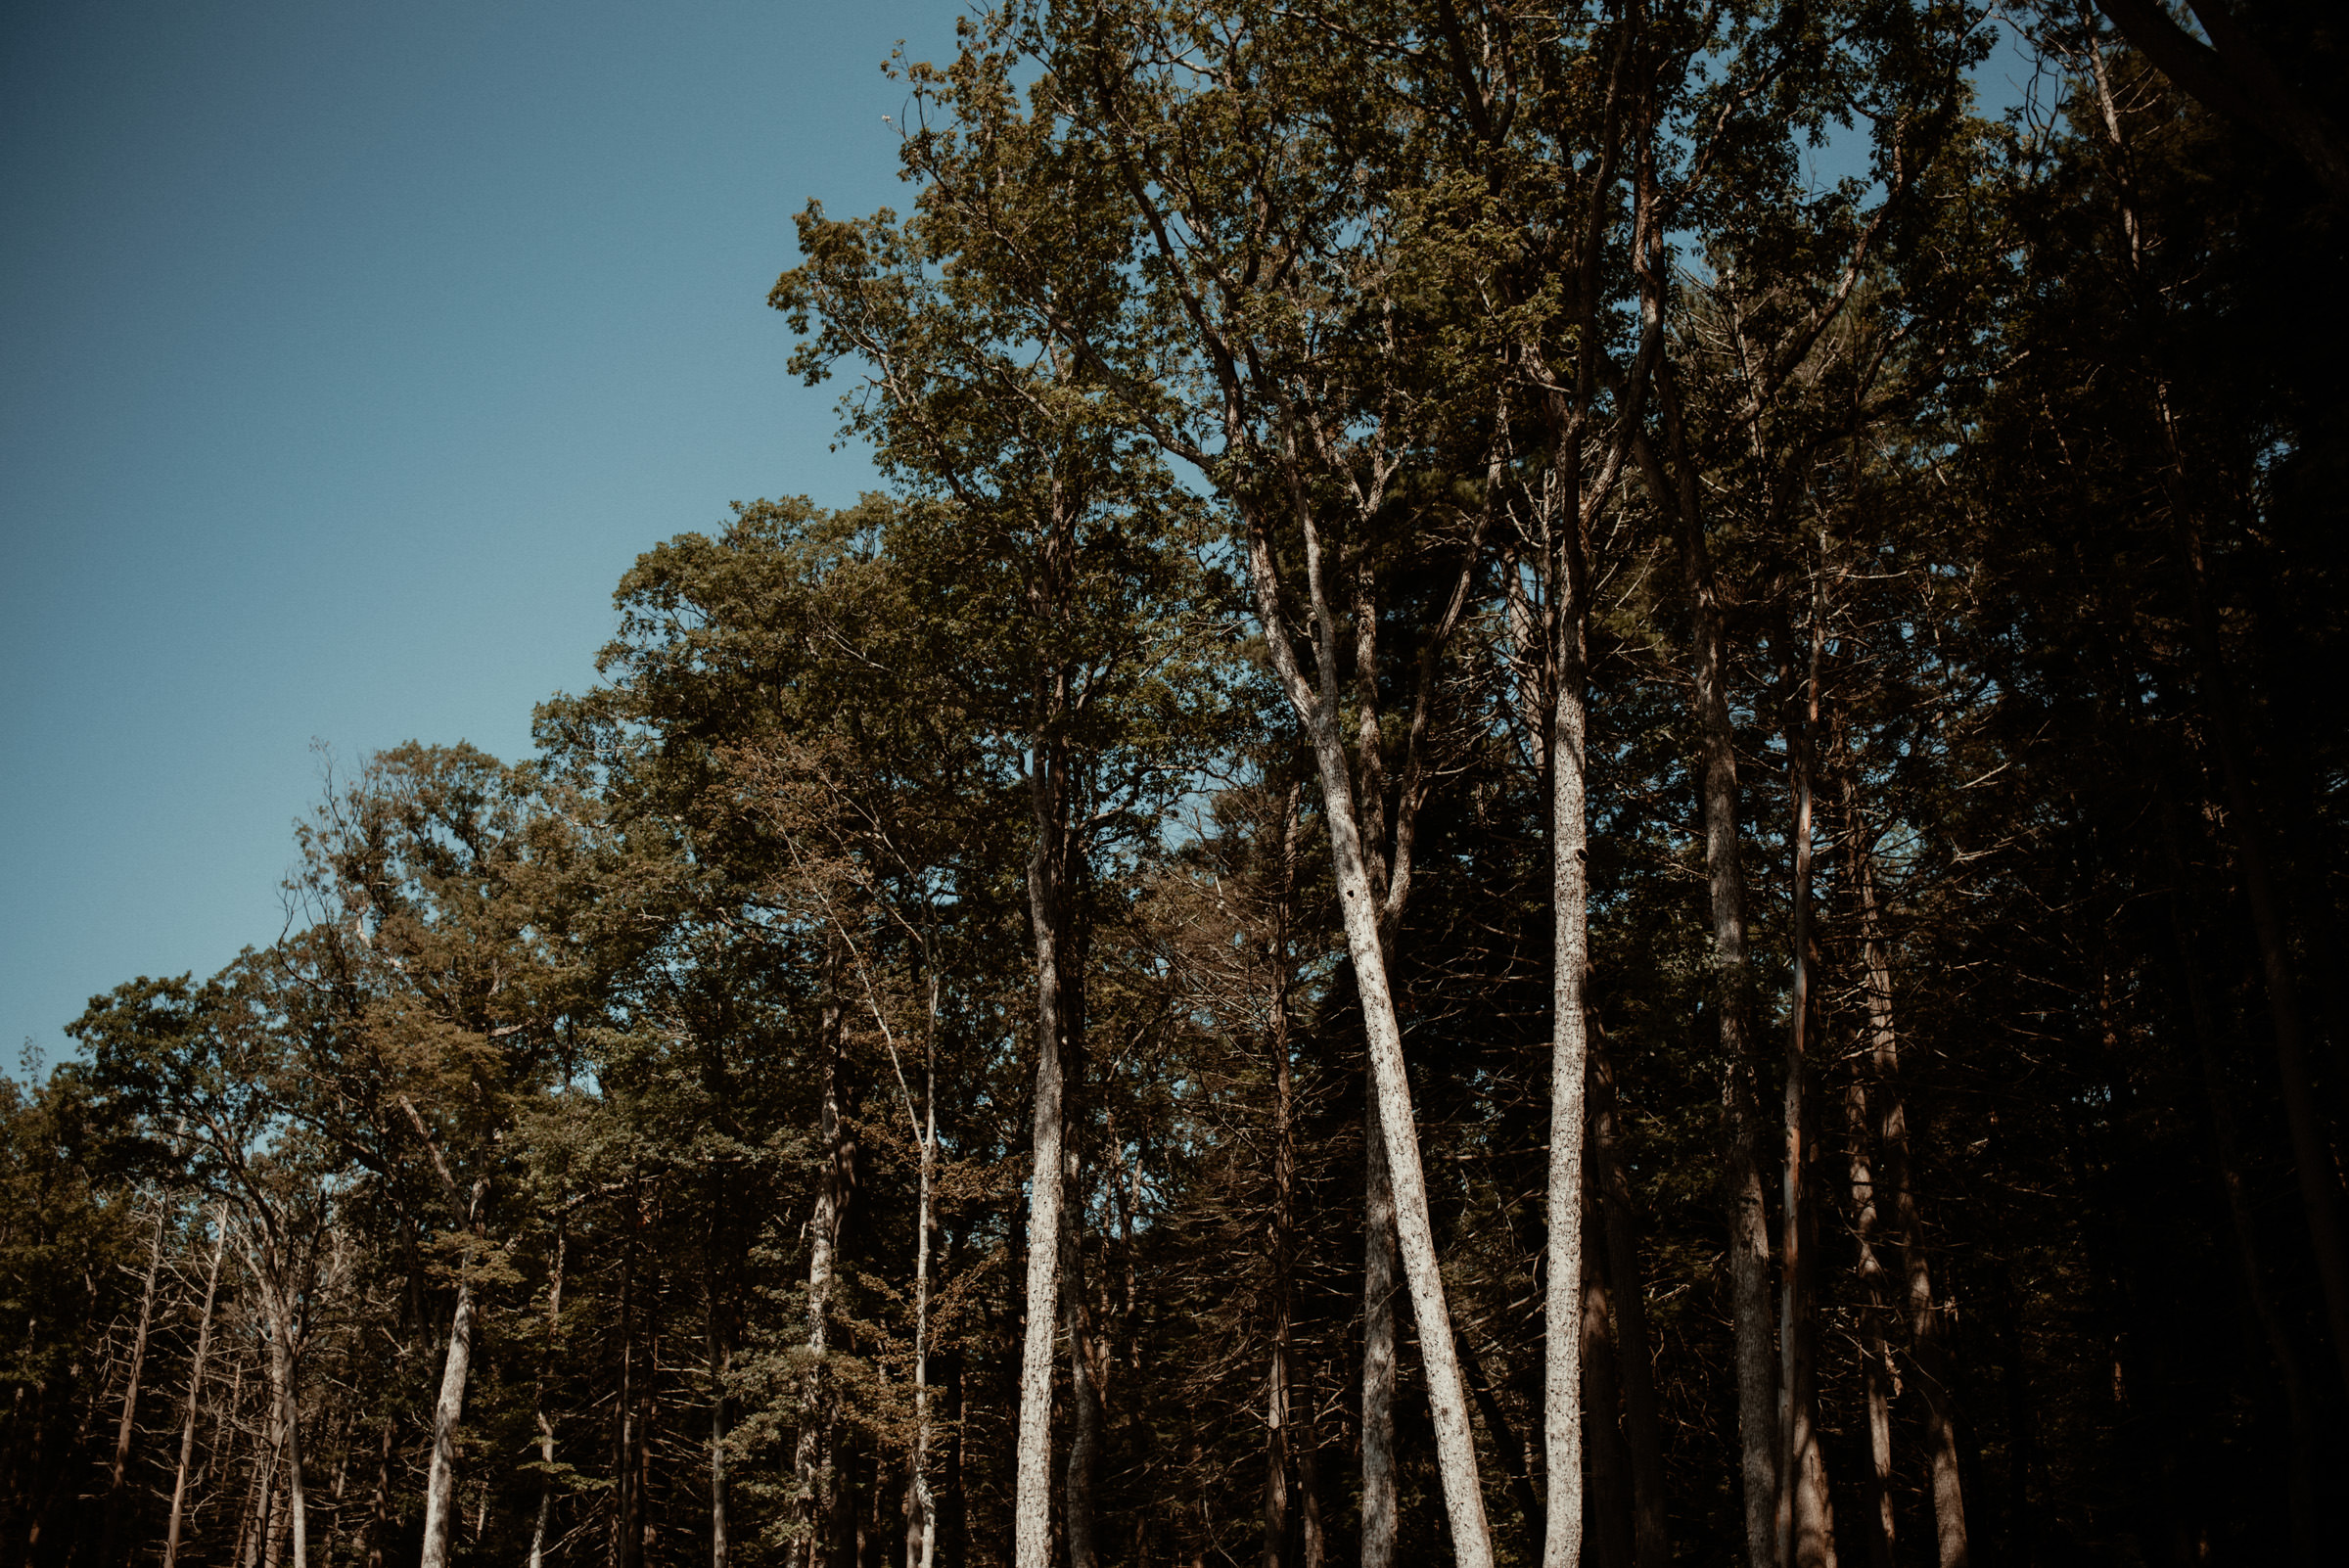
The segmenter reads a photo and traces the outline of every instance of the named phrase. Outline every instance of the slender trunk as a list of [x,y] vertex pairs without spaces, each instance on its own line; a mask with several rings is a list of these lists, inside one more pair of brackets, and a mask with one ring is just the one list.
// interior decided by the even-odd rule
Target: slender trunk
[[1060,832],[1064,784],[1056,752],[1039,745],[1031,759],[1037,833],[1028,865],[1028,885],[1036,972],[1036,1083],[1033,1122],[1025,1336],[1022,1351],[1014,1500],[1014,1568],[1050,1568],[1050,1421],[1055,1333],[1060,1315],[1064,1145],[1062,1065],[1064,999],[1062,993],[1062,872],[1066,864]]
[[[272,1343],[272,1379],[281,1407],[287,1471],[287,1501],[294,1568],[307,1568],[307,1523],[305,1482],[300,1437],[300,1411],[298,1394],[298,1369],[291,1341],[292,1311],[288,1309]],[[424,1568],[439,1568],[428,1558]]]
[[556,1442],[554,1426],[545,1404],[545,1393],[560,1330],[561,1303],[567,1258],[567,1225],[559,1219],[549,1285],[549,1301],[538,1373],[533,1385],[533,1416],[537,1432],[542,1473],[529,1557],[529,1568],[542,1568],[555,1483],[554,1471]]
[[929,1360],[931,1254],[937,1146],[936,1088],[936,1041],[940,1005],[940,980],[934,967],[929,978],[929,1006],[924,1038],[924,1120],[921,1128],[916,1256],[914,1373],[915,1391],[915,1442],[911,1461],[912,1539],[908,1540],[908,1556],[913,1568],[933,1568],[937,1539],[937,1510],[928,1474],[933,1433]]
[[1859,801],[1856,782],[1846,777],[1846,800],[1854,876],[1860,896],[1862,950],[1878,1123],[1877,1139],[1885,1188],[1892,1198],[1893,1225],[1904,1267],[1907,1320],[1917,1378],[1927,1410],[1927,1449],[1939,1568],[1966,1568],[1969,1547],[1949,1369],[1939,1344],[1939,1318],[1911,1174],[1909,1136],[1899,1072],[1899,1040],[1893,1005],[1889,955],[1883,937],[1872,854],[1873,840]]
[[1365,1084],[1364,1331],[1361,1401],[1361,1568],[1392,1568],[1397,1525],[1397,1483],[1394,1418],[1398,1349],[1395,1224],[1385,1141],[1381,1135],[1376,1082]]
[[1589,1094],[1591,1105],[1591,1182],[1598,1190],[1610,1272],[1633,1499],[1634,1557],[1636,1568],[1668,1568],[1671,1557],[1666,1512],[1662,1432],[1650,1356],[1643,1284],[1634,1233],[1634,1212],[1628,1179],[1617,1151],[1616,1107],[1612,1063],[1601,1037],[1593,1033],[1589,1044]]
[[1552,793],[1553,1025],[1546,1209],[1547,1232],[1543,1413],[1547,1491],[1543,1568],[1578,1568],[1585,1533],[1583,1407],[1585,1144],[1588,1034],[1585,993],[1588,966],[1587,674],[1584,644],[1588,576],[1577,529],[1561,528],[1552,576],[1556,596],[1555,662],[1557,680],[1547,747]]
[[725,1460],[726,1419],[726,1387],[730,1369],[730,1352],[722,1329],[715,1278],[708,1281],[707,1325],[707,1347],[712,1384],[710,1444],[709,1449],[711,1499],[710,1520],[712,1568],[728,1568],[727,1478]]
[[218,1282],[227,1244],[227,1216],[224,1208],[219,1215],[214,1254],[207,1274],[207,1290],[200,1317],[199,1333],[190,1367],[188,1392],[161,1568],[175,1568],[183,1523],[189,1469],[193,1453],[205,1368],[207,1356]]
[[845,953],[837,936],[828,944],[824,974],[824,999],[819,1022],[819,1046],[823,1063],[818,1130],[824,1153],[808,1233],[806,1366],[802,1379],[800,1422],[794,1459],[801,1518],[786,1550],[786,1563],[811,1568],[822,1561],[827,1470],[833,1459],[833,1400],[826,1361],[830,1347],[830,1307],[839,1247],[852,1192],[853,1168],[849,1131],[844,1119],[845,1070],[841,984]]
[[1864,1485],[1865,1541],[1869,1568],[1892,1568],[1895,1522],[1892,1500],[1891,1370],[1884,1329],[1888,1301],[1886,1274],[1875,1245],[1878,1221],[1871,1146],[1872,1134],[1865,1076],[1856,1071],[1845,1092],[1851,1220],[1862,1297],[1864,1404],[1869,1441],[1869,1462]]
[[421,1568],[445,1568],[450,1559],[450,1534],[453,1526],[457,1428],[461,1420],[472,1351],[475,1310],[470,1278],[459,1275],[442,1378],[436,1403],[426,1489]]
[[1831,1504],[1818,1434],[1814,1271],[1810,1243],[1813,1225],[1809,1211],[1810,1027],[1812,1010],[1813,748],[1819,709],[1819,665],[1823,648],[1824,599],[1814,595],[1804,713],[1786,733],[1793,803],[1792,988],[1782,1107],[1783,1156],[1781,1195],[1780,1378],[1780,1489],[1777,1501],[1778,1556],[1796,1568],[1835,1568]]
[[111,1466],[104,1514],[105,1543],[101,1559],[111,1568],[117,1554],[122,1513],[120,1498],[130,1449],[160,1268],[166,1209],[159,1197],[155,1227],[151,1238],[150,1261],[143,1286],[140,1313],[135,1333]]
[[381,1425],[378,1471],[371,1500],[367,1537],[366,1568],[383,1568],[386,1543],[390,1528],[390,1498],[395,1430],[394,1418],[386,1415]]
[[1297,869],[1302,785],[1300,780],[1285,795],[1280,827],[1280,876],[1270,907],[1266,955],[1269,968],[1268,1045],[1273,1086],[1272,1190],[1267,1244],[1273,1316],[1267,1388],[1263,1568],[1283,1568],[1291,1513],[1292,1415],[1291,1327],[1294,1308],[1292,1270],[1295,1219],[1294,1082],[1292,1073],[1289,1020],[1290,960],[1288,919]]
[[1675,474],[1669,478],[1644,438],[1635,446],[1656,501],[1675,514],[1692,617],[1692,689],[1697,721],[1699,786],[1713,933],[1714,993],[1725,1068],[1724,1098],[1728,1140],[1726,1185],[1746,1548],[1749,1568],[1777,1568],[1774,1517],[1778,1470],[1768,1224],[1760,1160],[1760,1110],[1751,1018],[1752,980],[1746,946],[1746,895],[1739,835],[1734,730],[1728,706],[1727,629],[1706,545],[1695,474],[1682,432],[1675,377],[1660,363],[1656,381]]

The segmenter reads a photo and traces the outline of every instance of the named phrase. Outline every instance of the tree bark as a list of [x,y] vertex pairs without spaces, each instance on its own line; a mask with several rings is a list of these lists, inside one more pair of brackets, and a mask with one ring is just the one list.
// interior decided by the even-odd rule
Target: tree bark
[[1028,863],[1028,887],[1036,977],[1036,1085],[1034,1102],[1025,1335],[1022,1352],[1015,1471],[1014,1568],[1050,1568],[1050,1420],[1056,1329],[1059,1323],[1064,1147],[1062,1058],[1064,1012],[1062,989],[1062,846],[1059,833],[1065,786],[1054,751],[1038,746],[1031,761],[1032,788],[1036,795],[1036,838]]
[[472,1352],[475,1313],[471,1280],[460,1274],[441,1380],[436,1403],[425,1498],[426,1504],[421,1568],[447,1568],[453,1521],[457,1427],[461,1421]]
[[538,1374],[533,1384],[533,1414],[542,1465],[548,1468],[542,1475],[528,1562],[530,1568],[543,1568],[545,1543],[555,1486],[554,1466],[556,1450],[555,1428],[545,1406],[545,1390],[560,1330],[562,1295],[567,1258],[567,1225],[559,1219],[549,1285],[549,1301]]
[[1394,1412],[1397,1380],[1398,1327],[1395,1306],[1397,1266],[1392,1193],[1388,1178],[1386,1146],[1381,1134],[1376,1082],[1365,1084],[1364,1328],[1361,1400],[1361,1568],[1392,1568],[1397,1525],[1397,1486]]
[[1860,895],[1862,947],[1873,1082],[1877,1102],[1879,1153],[1904,1268],[1907,1316],[1912,1359],[1927,1410],[1927,1449],[1939,1568],[1966,1568],[1970,1551],[1948,1365],[1938,1343],[1939,1318],[1911,1178],[1906,1111],[1900,1085],[1898,1034],[1893,1003],[1889,955],[1883,936],[1872,851],[1873,840],[1853,780],[1846,776],[1846,798],[1854,879]]
[[189,1385],[161,1568],[175,1568],[182,1529],[189,1469],[193,1453],[203,1383],[220,1272],[227,1246],[227,1214],[224,1206],[218,1215],[218,1234],[202,1310],[197,1344],[191,1360]]
[[1568,536],[1554,550],[1556,685],[1547,746],[1552,795],[1553,1025],[1546,1209],[1547,1248],[1543,1410],[1547,1488],[1543,1568],[1577,1568],[1582,1556],[1585,1515],[1583,1407],[1585,1151],[1588,1029],[1585,992],[1589,964],[1588,916],[1587,674],[1585,642],[1587,573],[1579,537]]
[[1818,1433],[1814,1286],[1809,1207],[1810,1027],[1812,1010],[1813,753],[1819,709],[1819,669],[1824,637],[1824,597],[1815,590],[1803,713],[1785,728],[1793,804],[1792,987],[1782,1107],[1783,1146],[1779,1309],[1780,1486],[1777,1503],[1778,1555],[1796,1568],[1835,1568],[1831,1503]]
[[824,1153],[810,1224],[807,1295],[806,1366],[802,1378],[800,1425],[793,1455],[801,1517],[786,1551],[786,1563],[812,1568],[823,1560],[822,1543],[828,1517],[826,1473],[833,1460],[833,1400],[826,1361],[830,1349],[830,1305],[839,1249],[854,1190],[854,1150],[844,1116],[845,1079],[842,986],[845,946],[836,935],[827,945],[818,1042],[823,1064],[818,1131]]

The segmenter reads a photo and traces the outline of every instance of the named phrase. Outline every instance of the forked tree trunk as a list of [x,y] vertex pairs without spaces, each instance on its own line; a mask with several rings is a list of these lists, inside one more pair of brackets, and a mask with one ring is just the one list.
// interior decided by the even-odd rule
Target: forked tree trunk
[[188,1392],[161,1568],[175,1568],[183,1524],[189,1471],[194,1448],[202,1391],[219,1277],[227,1244],[227,1215],[224,1207],[218,1216],[218,1234],[207,1275],[207,1284],[200,1318],[199,1333],[190,1367]]
[[1353,775],[1339,722],[1334,623],[1320,592],[1320,544],[1309,520],[1307,544],[1316,602],[1313,605],[1320,689],[1306,681],[1288,634],[1267,532],[1252,516],[1247,544],[1258,612],[1276,669],[1314,749],[1344,930],[1361,1010],[1376,1104],[1375,1132],[1383,1145],[1403,1272],[1420,1338],[1436,1439],[1439,1474],[1457,1568],[1492,1568],[1493,1552],[1463,1382],[1438,1262],[1396,1006],[1390,988],[1382,928],[1386,900],[1373,876],[1358,815]]

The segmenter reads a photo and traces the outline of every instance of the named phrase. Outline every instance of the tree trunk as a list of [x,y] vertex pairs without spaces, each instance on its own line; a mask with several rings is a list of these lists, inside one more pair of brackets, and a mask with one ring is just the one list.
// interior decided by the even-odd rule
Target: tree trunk
[[135,1414],[152,1321],[157,1283],[160,1272],[166,1207],[159,1197],[155,1227],[151,1238],[150,1261],[143,1285],[140,1313],[135,1332],[120,1414],[111,1465],[104,1511],[102,1560],[111,1568],[117,1554],[122,1515],[120,1496],[135,1424]]
[[1553,1024],[1546,1210],[1547,1243],[1543,1406],[1547,1491],[1543,1568],[1578,1568],[1584,1548],[1583,1392],[1585,1155],[1588,1033],[1585,993],[1588,967],[1587,673],[1584,644],[1587,604],[1586,567],[1576,530],[1567,528],[1552,574],[1556,599],[1555,661],[1557,679],[1547,746],[1552,795]]
[[1361,1568],[1392,1568],[1397,1523],[1397,1484],[1394,1417],[1398,1350],[1395,1225],[1385,1142],[1381,1135],[1376,1082],[1365,1084],[1364,1332],[1361,1402]]
[[[290,1340],[292,1313],[290,1307],[272,1343],[272,1380],[282,1412],[287,1473],[287,1504],[294,1568],[307,1568],[307,1525],[305,1481],[300,1437],[300,1413],[297,1385],[298,1368]],[[423,1568],[439,1568],[428,1558]]]
[[[1384,1150],[1403,1272],[1419,1334],[1436,1438],[1439,1471],[1457,1568],[1492,1568],[1493,1550],[1483,1501],[1468,1407],[1438,1261],[1396,1005],[1390,990],[1382,921],[1386,900],[1376,887],[1357,812],[1353,777],[1338,718],[1334,623],[1316,586],[1313,609],[1321,688],[1317,694],[1304,679],[1286,631],[1268,534],[1252,516],[1248,543],[1258,612],[1275,667],[1314,748],[1342,918],[1363,1022],[1377,1111],[1375,1126]],[[1318,585],[1320,546],[1309,522],[1307,535],[1312,579]]]
[[205,1367],[207,1356],[218,1282],[227,1244],[227,1215],[224,1207],[218,1218],[219,1232],[209,1269],[196,1347],[191,1361],[188,1392],[161,1568],[175,1568],[183,1523],[189,1468],[193,1454]]
[[1059,1322],[1064,1158],[1062,1045],[1065,1025],[1061,968],[1064,851],[1059,831],[1065,786],[1056,753],[1040,744],[1031,757],[1032,785],[1036,798],[1036,835],[1027,873],[1036,976],[1036,1081],[1033,1126],[1025,1335],[1022,1352],[1014,1500],[1014,1568],[1050,1568],[1050,1422],[1055,1332]]
[[829,1352],[830,1306],[839,1247],[854,1189],[852,1137],[843,1117],[846,1073],[841,990],[845,953],[837,936],[828,943],[824,978],[824,1000],[819,1021],[819,1047],[824,1065],[819,1107],[819,1133],[824,1153],[809,1231],[806,1365],[802,1381],[801,1419],[794,1456],[801,1518],[786,1552],[786,1563],[811,1568],[823,1561],[826,1472],[833,1459],[833,1397],[825,1360]]
[[1883,1322],[1889,1308],[1886,1275],[1875,1246],[1878,1222],[1871,1149],[1873,1134],[1864,1075],[1856,1071],[1845,1092],[1851,1220],[1862,1295],[1864,1406],[1869,1440],[1869,1462],[1863,1488],[1865,1541],[1869,1568],[1893,1568],[1892,1549],[1896,1535],[1892,1499],[1891,1372]]
[[1893,1005],[1889,957],[1883,936],[1872,855],[1873,841],[1853,781],[1846,776],[1846,803],[1854,876],[1860,896],[1863,960],[1878,1123],[1878,1146],[1885,1185],[1893,1202],[1893,1223],[1904,1265],[1907,1319],[1917,1379],[1927,1409],[1927,1447],[1939,1568],[1966,1568],[1969,1550],[1957,1434],[1946,1362],[1938,1342],[1939,1316],[1911,1181],[1908,1130],[1899,1075],[1899,1043]]
[[555,1484],[553,1471],[556,1450],[555,1428],[545,1406],[545,1390],[560,1330],[561,1303],[567,1258],[567,1225],[559,1219],[549,1285],[549,1303],[538,1373],[533,1386],[533,1416],[538,1438],[541,1464],[547,1467],[542,1476],[529,1557],[529,1568],[543,1568],[544,1551]]
[[457,1428],[461,1420],[472,1351],[475,1311],[470,1279],[460,1274],[442,1376],[435,1407],[426,1491],[421,1568],[446,1568],[450,1554],[450,1533],[453,1526]]
[[1714,998],[1725,1064],[1724,1100],[1728,1138],[1726,1181],[1745,1534],[1748,1568],[1777,1568],[1774,1519],[1777,1480],[1775,1387],[1769,1275],[1770,1246],[1760,1155],[1760,1113],[1752,1023],[1752,980],[1746,945],[1746,894],[1739,834],[1734,730],[1728,705],[1727,631],[1705,539],[1695,474],[1682,432],[1677,390],[1668,365],[1658,365],[1657,386],[1675,474],[1668,478],[1648,441],[1635,446],[1657,503],[1676,515],[1683,572],[1692,609],[1692,690],[1697,723],[1699,787],[1713,934]]
[[1805,708],[1798,721],[1785,727],[1793,803],[1792,986],[1782,1106],[1781,1279],[1779,1298],[1780,1486],[1776,1508],[1779,1558],[1797,1568],[1835,1568],[1832,1510],[1818,1433],[1814,1265],[1811,1260],[1809,1028],[1812,1014],[1813,740],[1818,726],[1825,605],[1823,594],[1814,592]]

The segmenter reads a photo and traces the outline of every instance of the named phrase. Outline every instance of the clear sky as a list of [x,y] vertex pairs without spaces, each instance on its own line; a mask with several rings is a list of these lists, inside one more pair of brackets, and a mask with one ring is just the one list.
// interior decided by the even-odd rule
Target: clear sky
[[526,755],[532,704],[589,682],[619,576],[654,540],[722,522],[732,499],[798,492],[842,505],[873,482],[861,453],[830,451],[833,395],[786,376],[790,332],[763,296],[795,254],[791,216],[811,197],[843,216],[906,202],[889,125],[904,95],[878,68],[899,37],[913,59],[950,57],[957,4],[378,0],[78,0],[0,12],[0,1071],[29,1038],[53,1063],[69,1053],[62,1029],[91,995],[136,975],[208,971],[278,934],[293,822],[321,789],[315,738],[346,761],[410,737]]

